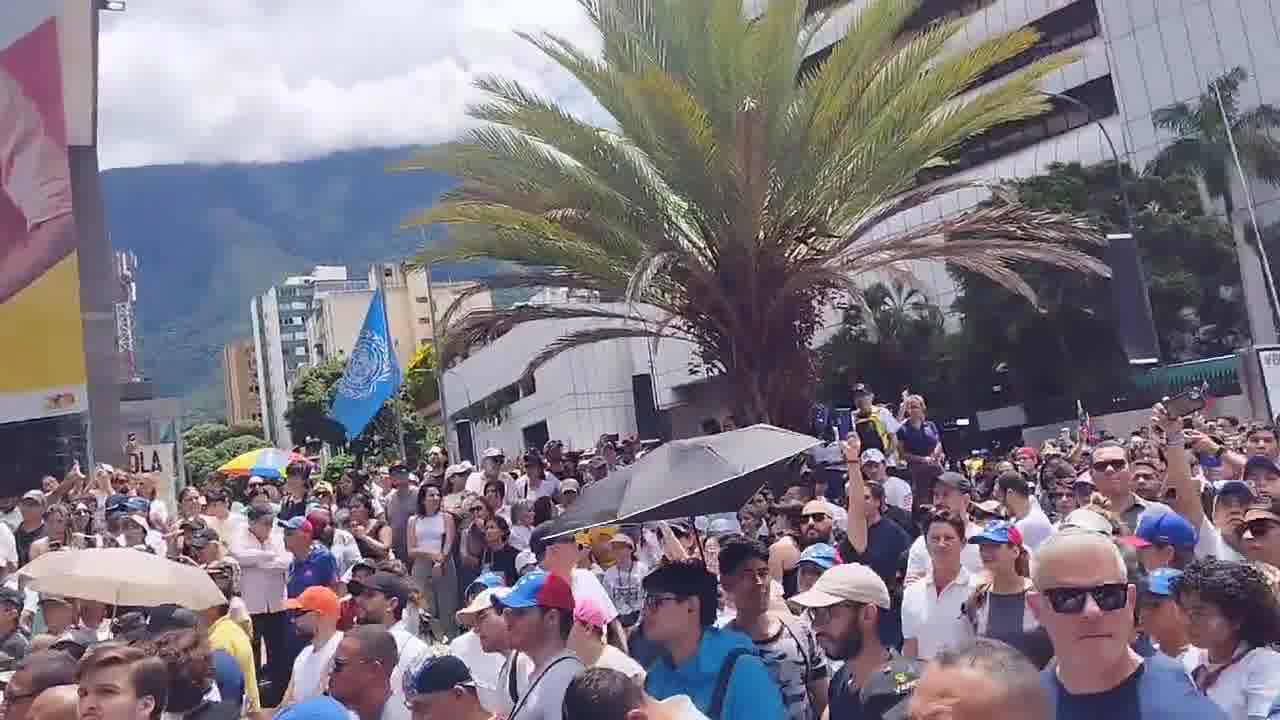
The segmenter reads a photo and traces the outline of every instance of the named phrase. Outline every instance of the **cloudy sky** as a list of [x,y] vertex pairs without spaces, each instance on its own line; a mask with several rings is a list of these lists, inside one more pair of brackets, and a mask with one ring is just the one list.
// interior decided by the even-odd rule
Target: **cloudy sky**
[[479,97],[470,84],[475,77],[490,73],[515,78],[585,114],[598,114],[571,78],[513,34],[513,30],[548,30],[594,48],[593,35],[575,0],[215,0],[209,1],[129,0],[126,13],[102,13],[99,151],[105,167],[181,162],[264,161],[299,159],[342,149],[440,142],[456,136],[468,124],[464,108]]

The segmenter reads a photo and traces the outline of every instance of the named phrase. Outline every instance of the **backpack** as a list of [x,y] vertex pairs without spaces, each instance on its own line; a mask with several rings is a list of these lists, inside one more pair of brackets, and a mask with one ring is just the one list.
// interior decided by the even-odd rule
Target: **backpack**
[[739,657],[756,654],[754,648],[735,648],[730,651],[723,662],[718,673],[707,715],[710,720],[719,720],[734,667]]
[[878,449],[886,453],[889,446],[889,438],[887,430],[880,415],[879,407],[873,407],[866,416],[859,411],[854,412],[854,426],[864,449]]

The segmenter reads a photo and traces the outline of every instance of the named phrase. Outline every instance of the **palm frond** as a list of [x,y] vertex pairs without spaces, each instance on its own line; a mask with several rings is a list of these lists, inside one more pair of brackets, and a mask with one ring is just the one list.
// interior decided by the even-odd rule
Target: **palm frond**
[[689,340],[682,335],[669,330],[661,331],[652,327],[603,327],[577,331],[565,335],[550,343],[530,360],[524,371],[524,376],[529,376],[556,357],[576,348],[605,341],[636,338],[641,339],[664,339]]
[[439,356],[444,367],[467,355],[472,348],[485,345],[502,336],[518,325],[543,320],[601,320],[615,325],[620,322],[646,324],[650,321],[642,315],[610,310],[596,306],[573,304],[569,305],[522,305],[498,309],[476,309],[463,316],[447,328]]

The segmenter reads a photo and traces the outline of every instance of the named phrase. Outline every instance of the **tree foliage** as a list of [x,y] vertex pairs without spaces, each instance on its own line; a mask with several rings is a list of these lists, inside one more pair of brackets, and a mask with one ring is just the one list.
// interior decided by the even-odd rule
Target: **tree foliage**
[[235,435],[231,428],[224,424],[218,423],[200,423],[186,430],[183,434],[183,440],[185,448],[211,448],[221,442]]
[[405,371],[404,392],[409,401],[416,410],[423,410],[439,400],[439,388],[435,374],[436,368],[434,347],[430,344],[423,344],[418,350]]
[[[1130,372],[1118,341],[1108,280],[1029,264],[1020,271],[1041,298],[1038,309],[975,274],[953,272],[961,291],[952,309],[959,313],[964,351],[958,358],[963,378],[957,386],[977,391],[971,401],[982,407],[1022,401],[1033,411],[1061,416],[1064,406],[1073,407],[1076,398],[1099,397],[1093,407],[1105,407],[1130,382]],[[1163,357],[1176,361],[1221,354],[1234,350],[1243,340],[1244,315],[1239,298],[1239,276],[1229,227],[1200,208],[1196,184],[1188,175],[1135,177],[1124,168],[1124,184],[1135,210],[1136,238],[1149,286],[1152,309]],[[1028,206],[1083,215],[1110,231],[1128,228],[1114,163],[1085,166],[1074,163],[1051,165],[1044,174],[1008,183],[1007,190]],[[1043,403],[1057,402],[1052,410]]]
[[1045,58],[977,94],[968,91],[984,72],[1033,48],[1039,34],[1026,29],[983,42],[961,54],[945,50],[963,29],[963,20],[904,30],[920,0],[874,0],[863,5],[843,38],[818,65],[806,62],[814,38],[842,3],[826,2],[812,15],[801,0],[775,0],[761,16],[745,16],[741,0],[579,0],[603,40],[599,57],[555,34],[522,36],[576,79],[612,117],[611,125],[594,125],[510,78],[483,77],[477,83],[489,100],[470,109],[479,124],[464,140],[431,149],[395,169],[444,171],[461,180],[434,208],[407,220],[404,225],[450,224],[451,247],[419,257],[420,262],[483,256],[509,262],[511,269],[486,282],[493,288],[561,286],[627,304],[524,307],[470,314],[450,329],[439,358],[446,364],[519,322],[548,318],[591,320],[548,345],[525,369],[530,372],[568,348],[621,338],[674,338],[693,343],[707,369],[730,377],[734,410],[745,420],[804,425],[816,384],[812,341],[822,309],[838,294],[856,293],[855,278],[869,272],[904,273],[915,260],[943,260],[1023,294],[1033,294],[1012,264],[1033,259],[1084,273],[1104,273],[1105,266],[1071,242],[1099,242],[1100,236],[1078,218],[1011,205],[984,207],[901,230],[900,214],[970,183],[916,184],[921,171],[944,164],[962,143],[998,125],[1041,114],[1049,102],[1037,89],[1042,77],[1075,60],[1069,53]]
[[229,426],[218,423],[202,423],[189,428],[183,433],[184,461],[186,476],[190,482],[201,482],[208,474],[236,456],[254,449],[270,447],[270,443],[263,439],[261,425],[254,423]]

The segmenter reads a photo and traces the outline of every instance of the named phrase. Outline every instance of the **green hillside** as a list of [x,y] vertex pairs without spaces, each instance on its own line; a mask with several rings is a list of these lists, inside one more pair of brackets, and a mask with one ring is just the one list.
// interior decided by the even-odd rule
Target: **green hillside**
[[[429,205],[452,182],[447,176],[418,173],[389,175],[383,169],[389,161],[407,156],[408,149],[345,152],[302,162],[252,165],[172,165],[117,169],[103,173],[107,223],[114,247],[132,249],[138,257],[138,338],[142,371],[154,380],[158,393],[184,397],[191,417],[221,417],[223,410],[221,348],[227,341],[250,334],[249,300],[286,275],[304,273],[317,264],[347,265],[355,277],[363,277],[370,262],[402,258],[419,247],[418,235],[396,232],[400,219]],[[468,270],[441,268],[437,272],[459,278]]]

